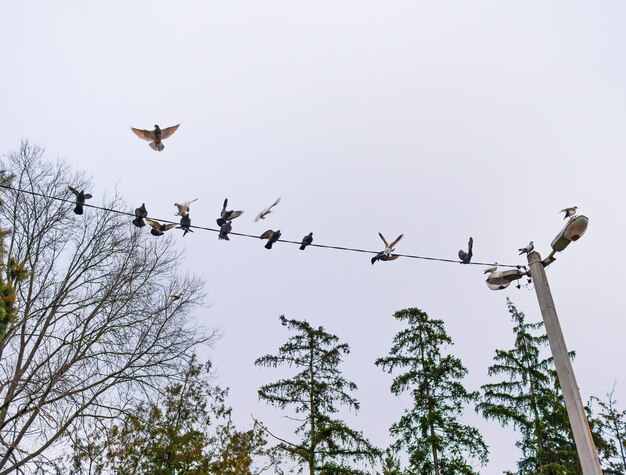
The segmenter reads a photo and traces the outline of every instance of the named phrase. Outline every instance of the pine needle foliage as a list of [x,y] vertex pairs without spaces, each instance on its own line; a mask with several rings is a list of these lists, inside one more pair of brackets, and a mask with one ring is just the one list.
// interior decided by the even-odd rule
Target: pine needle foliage
[[376,359],[375,364],[394,376],[390,390],[396,397],[408,391],[413,399],[413,406],[405,410],[403,416],[391,426],[390,431],[395,440],[394,446],[397,451],[404,450],[408,453],[408,474],[431,475],[473,474],[478,473],[473,467],[474,462],[484,465],[487,461],[488,450],[478,430],[461,422],[462,415],[466,406],[478,401],[478,393],[466,390],[461,381],[468,372],[459,358],[442,352],[445,348],[452,345],[453,341],[447,334],[442,320],[431,319],[426,313],[417,308],[409,308],[395,312],[394,317],[407,326],[396,334],[388,356]]
[[360,432],[351,428],[336,415],[341,407],[357,412],[360,404],[351,394],[358,387],[342,375],[339,366],[350,350],[348,343],[341,343],[338,337],[329,333],[322,327],[313,327],[306,321],[293,320],[280,316],[280,323],[294,333],[279,349],[276,355],[268,354],[257,359],[254,365],[273,368],[284,366],[296,369],[297,373],[293,376],[264,385],[258,391],[259,399],[281,409],[293,408],[300,424],[294,431],[299,440],[289,441],[276,437],[279,441],[277,448],[298,464],[300,474],[307,467],[309,475],[357,475],[369,473],[358,467],[376,462],[380,453]]

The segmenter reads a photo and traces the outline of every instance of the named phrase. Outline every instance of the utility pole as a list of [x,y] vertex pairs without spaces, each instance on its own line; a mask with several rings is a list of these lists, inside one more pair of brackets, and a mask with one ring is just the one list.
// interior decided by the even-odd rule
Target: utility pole
[[603,475],[593,441],[570,359],[568,353],[545,272],[544,265],[538,252],[532,252],[527,255],[530,270],[542,315],[546,332],[549,342],[572,430],[582,470],[584,475]]

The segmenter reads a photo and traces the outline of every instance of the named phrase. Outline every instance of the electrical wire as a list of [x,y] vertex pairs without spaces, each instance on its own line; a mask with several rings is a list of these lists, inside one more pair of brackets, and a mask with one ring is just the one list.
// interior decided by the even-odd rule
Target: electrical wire
[[[9,185],[0,184],[0,187],[20,193],[24,193],[71,204],[75,204],[74,200],[52,196],[37,192],[13,187]],[[380,251],[375,251],[349,247],[312,243],[307,246],[344,251],[374,254],[379,254]],[[399,257],[449,263],[460,263],[460,260],[408,254],[404,254],[392,253]],[[83,206],[108,212],[129,216],[135,218],[135,214],[130,212],[84,203]],[[515,268],[519,269],[527,267],[522,265],[488,263],[478,262],[471,262],[466,265],[489,266],[493,266]],[[196,225],[189,225],[190,228],[219,233],[219,229]],[[231,231],[229,235],[258,239],[260,239],[259,236]],[[160,223],[173,224],[180,224],[174,221],[152,217],[146,217]],[[301,245],[301,241],[295,241],[283,239],[278,239],[278,242]]]

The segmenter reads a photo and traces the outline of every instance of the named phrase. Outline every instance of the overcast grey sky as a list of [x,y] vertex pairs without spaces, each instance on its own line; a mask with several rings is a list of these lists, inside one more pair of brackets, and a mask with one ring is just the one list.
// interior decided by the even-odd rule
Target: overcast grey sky
[[[287,1],[165,2],[153,1],[60,1],[4,2],[0,19],[0,152],[14,151],[24,137],[45,147],[49,158],[62,157],[94,177],[95,198],[116,187],[134,208],[144,201],[151,215],[173,219],[175,201],[199,198],[190,211],[194,224],[213,226],[224,197],[245,215],[233,222],[235,231],[254,233],[280,228],[285,239],[297,240],[312,230],[317,243],[380,249],[379,231],[391,239],[404,232],[397,252],[451,258],[474,236],[474,260],[486,262],[526,263],[516,252],[532,239],[543,256],[564,222],[556,211],[575,204],[590,220],[589,231],[547,270],[568,347],[577,353],[574,367],[583,398],[606,393],[617,380],[616,395],[623,408],[626,401],[624,291],[626,139],[626,5],[622,2]],[[249,426],[251,413],[286,437],[291,426],[278,411],[257,401],[257,387],[278,377],[279,372],[252,366],[256,357],[275,350],[289,335],[276,318],[280,314],[322,325],[352,346],[344,367],[344,375],[357,383],[361,412],[345,416],[377,444],[388,444],[387,430],[410,401],[389,394],[390,377],[373,366],[374,359],[387,353],[398,327],[391,317],[395,310],[415,306],[444,321],[455,344],[451,350],[470,369],[465,385],[472,390],[489,381],[485,374],[497,348],[509,348],[514,342],[504,297],[508,296],[533,322],[541,318],[533,289],[489,291],[480,267],[406,259],[370,265],[370,255],[311,248],[304,252],[281,242],[268,252],[261,241],[233,237],[230,242],[218,241],[216,234],[201,231],[176,240],[186,251],[185,269],[207,279],[207,308],[196,316],[208,328],[221,328],[224,337],[204,355],[215,361],[219,385],[228,386],[237,422]],[[494,474],[516,467],[516,434],[469,412],[466,419],[480,428],[490,448],[490,463],[481,473]],[[158,154],[131,133],[128,126],[150,128],[156,123],[163,127],[181,122],[181,127]],[[281,195],[282,201],[264,223],[252,223],[255,214]]]

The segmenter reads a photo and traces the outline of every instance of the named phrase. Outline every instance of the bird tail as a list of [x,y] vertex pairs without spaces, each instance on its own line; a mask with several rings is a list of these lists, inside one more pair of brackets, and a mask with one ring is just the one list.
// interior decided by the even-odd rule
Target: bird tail
[[267,249],[272,249],[273,242],[268,241],[265,245],[264,247]]
[[164,150],[165,147],[163,143],[161,142],[159,142],[153,141],[149,143],[149,145],[152,149],[156,151],[160,151]]
[[225,240],[229,240],[231,239],[227,236],[229,235],[222,235],[221,233],[218,237],[220,238],[218,239]]
[[139,217],[136,217],[132,222],[132,224],[139,228],[145,226],[145,223],[143,219]]
[[81,205],[76,205],[76,207],[74,209],[74,213],[78,215],[82,215],[83,213],[83,206]]
[[372,257],[371,261],[372,265],[379,259],[378,256],[373,256],[375,257]]
[[298,249],[303,250],[306,248],[306,244],[301,244],[300,248]]

